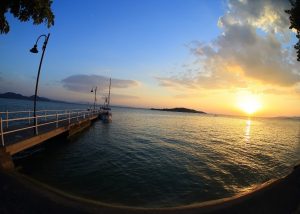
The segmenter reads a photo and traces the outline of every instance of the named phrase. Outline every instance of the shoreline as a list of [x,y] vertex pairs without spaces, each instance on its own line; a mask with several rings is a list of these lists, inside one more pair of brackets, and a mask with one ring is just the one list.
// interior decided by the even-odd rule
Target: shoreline
[[38,181],[26,175],[14,171],[10,172],[0,172],[0,213],[56,213],[60,212],[69,213],[155,213],[159,214],[170,213],[182,213],[186,214],[193,213],[300,213],[300,163],[285,177],[275,180],[271,180],[257,186],[249,191],[232,197],[215,200],[176,207],[156,208],[149,208],[122,206],[103,203],[99,201],[90,200],[73,195],[54,188]]

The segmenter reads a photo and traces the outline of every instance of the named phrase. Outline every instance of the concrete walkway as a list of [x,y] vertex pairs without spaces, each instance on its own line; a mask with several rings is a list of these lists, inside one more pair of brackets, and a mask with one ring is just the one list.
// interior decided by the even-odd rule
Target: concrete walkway
[[179,213],[185,214],[198,213],[253,213],[278,213],[282,214],[295,213],[300,213],[300,164],[289,175],[284,178],[264,184],[255,190],[247,194],[230,198],[180,207],[156,209],[149,209],[126,207],[121,207],[105,204],[76,197],[51,188],[34,180],[16,172],[0,172],[0,214],[23,213],[100,213],[155,213],[159,214],[172,213],[176,214]]

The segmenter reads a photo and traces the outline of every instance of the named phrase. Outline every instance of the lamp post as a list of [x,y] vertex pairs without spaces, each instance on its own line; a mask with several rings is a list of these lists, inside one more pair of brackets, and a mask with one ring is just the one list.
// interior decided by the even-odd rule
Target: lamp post
[[97,87],[96,87],[93,89],[92,87],[91,92],[94,92],[95,93],[94,100],[94,111],[95,109],[96,99]]
[[40,72],[43,60],[44,55],[48,41],[49,37],[50,37],[50,33],[47,35],[43,34],[38,37],[34,46],[31,50],[30,48],[30,52],[34,53],[38,53],[37,44],[40,38],[43,37],[45,38],[44,43],[42,49],[42,53],[39,65],[38,72],[37,76],[35,89],[34,102],[34,113],[33,111],[34,123],[35,127],[34,132],[37,136],[38,132],[37,134],[37,122],[36,113],[36,109],[37,93],[39,80]]

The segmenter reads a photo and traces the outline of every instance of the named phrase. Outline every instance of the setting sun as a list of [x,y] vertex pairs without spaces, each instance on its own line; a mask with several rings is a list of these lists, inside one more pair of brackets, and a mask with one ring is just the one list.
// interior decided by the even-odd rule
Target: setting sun
[[261,103],[258,97],[252,94],[244,94],[240,96],[238,96],[238,98],[237,103],[239,108],[246,113],[250,115],[251,114],[253,114],[258,111],[261,107]]

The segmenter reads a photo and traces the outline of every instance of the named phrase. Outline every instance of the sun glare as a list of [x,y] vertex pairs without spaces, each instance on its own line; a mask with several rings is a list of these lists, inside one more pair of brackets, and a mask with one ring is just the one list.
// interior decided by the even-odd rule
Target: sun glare
[[245,94],[243,95],[238,97],[238,107],[243,111],[249,115],[251,115],[258,111],[261,107],[261,103],[258,98],[258,97],[252,94]]

